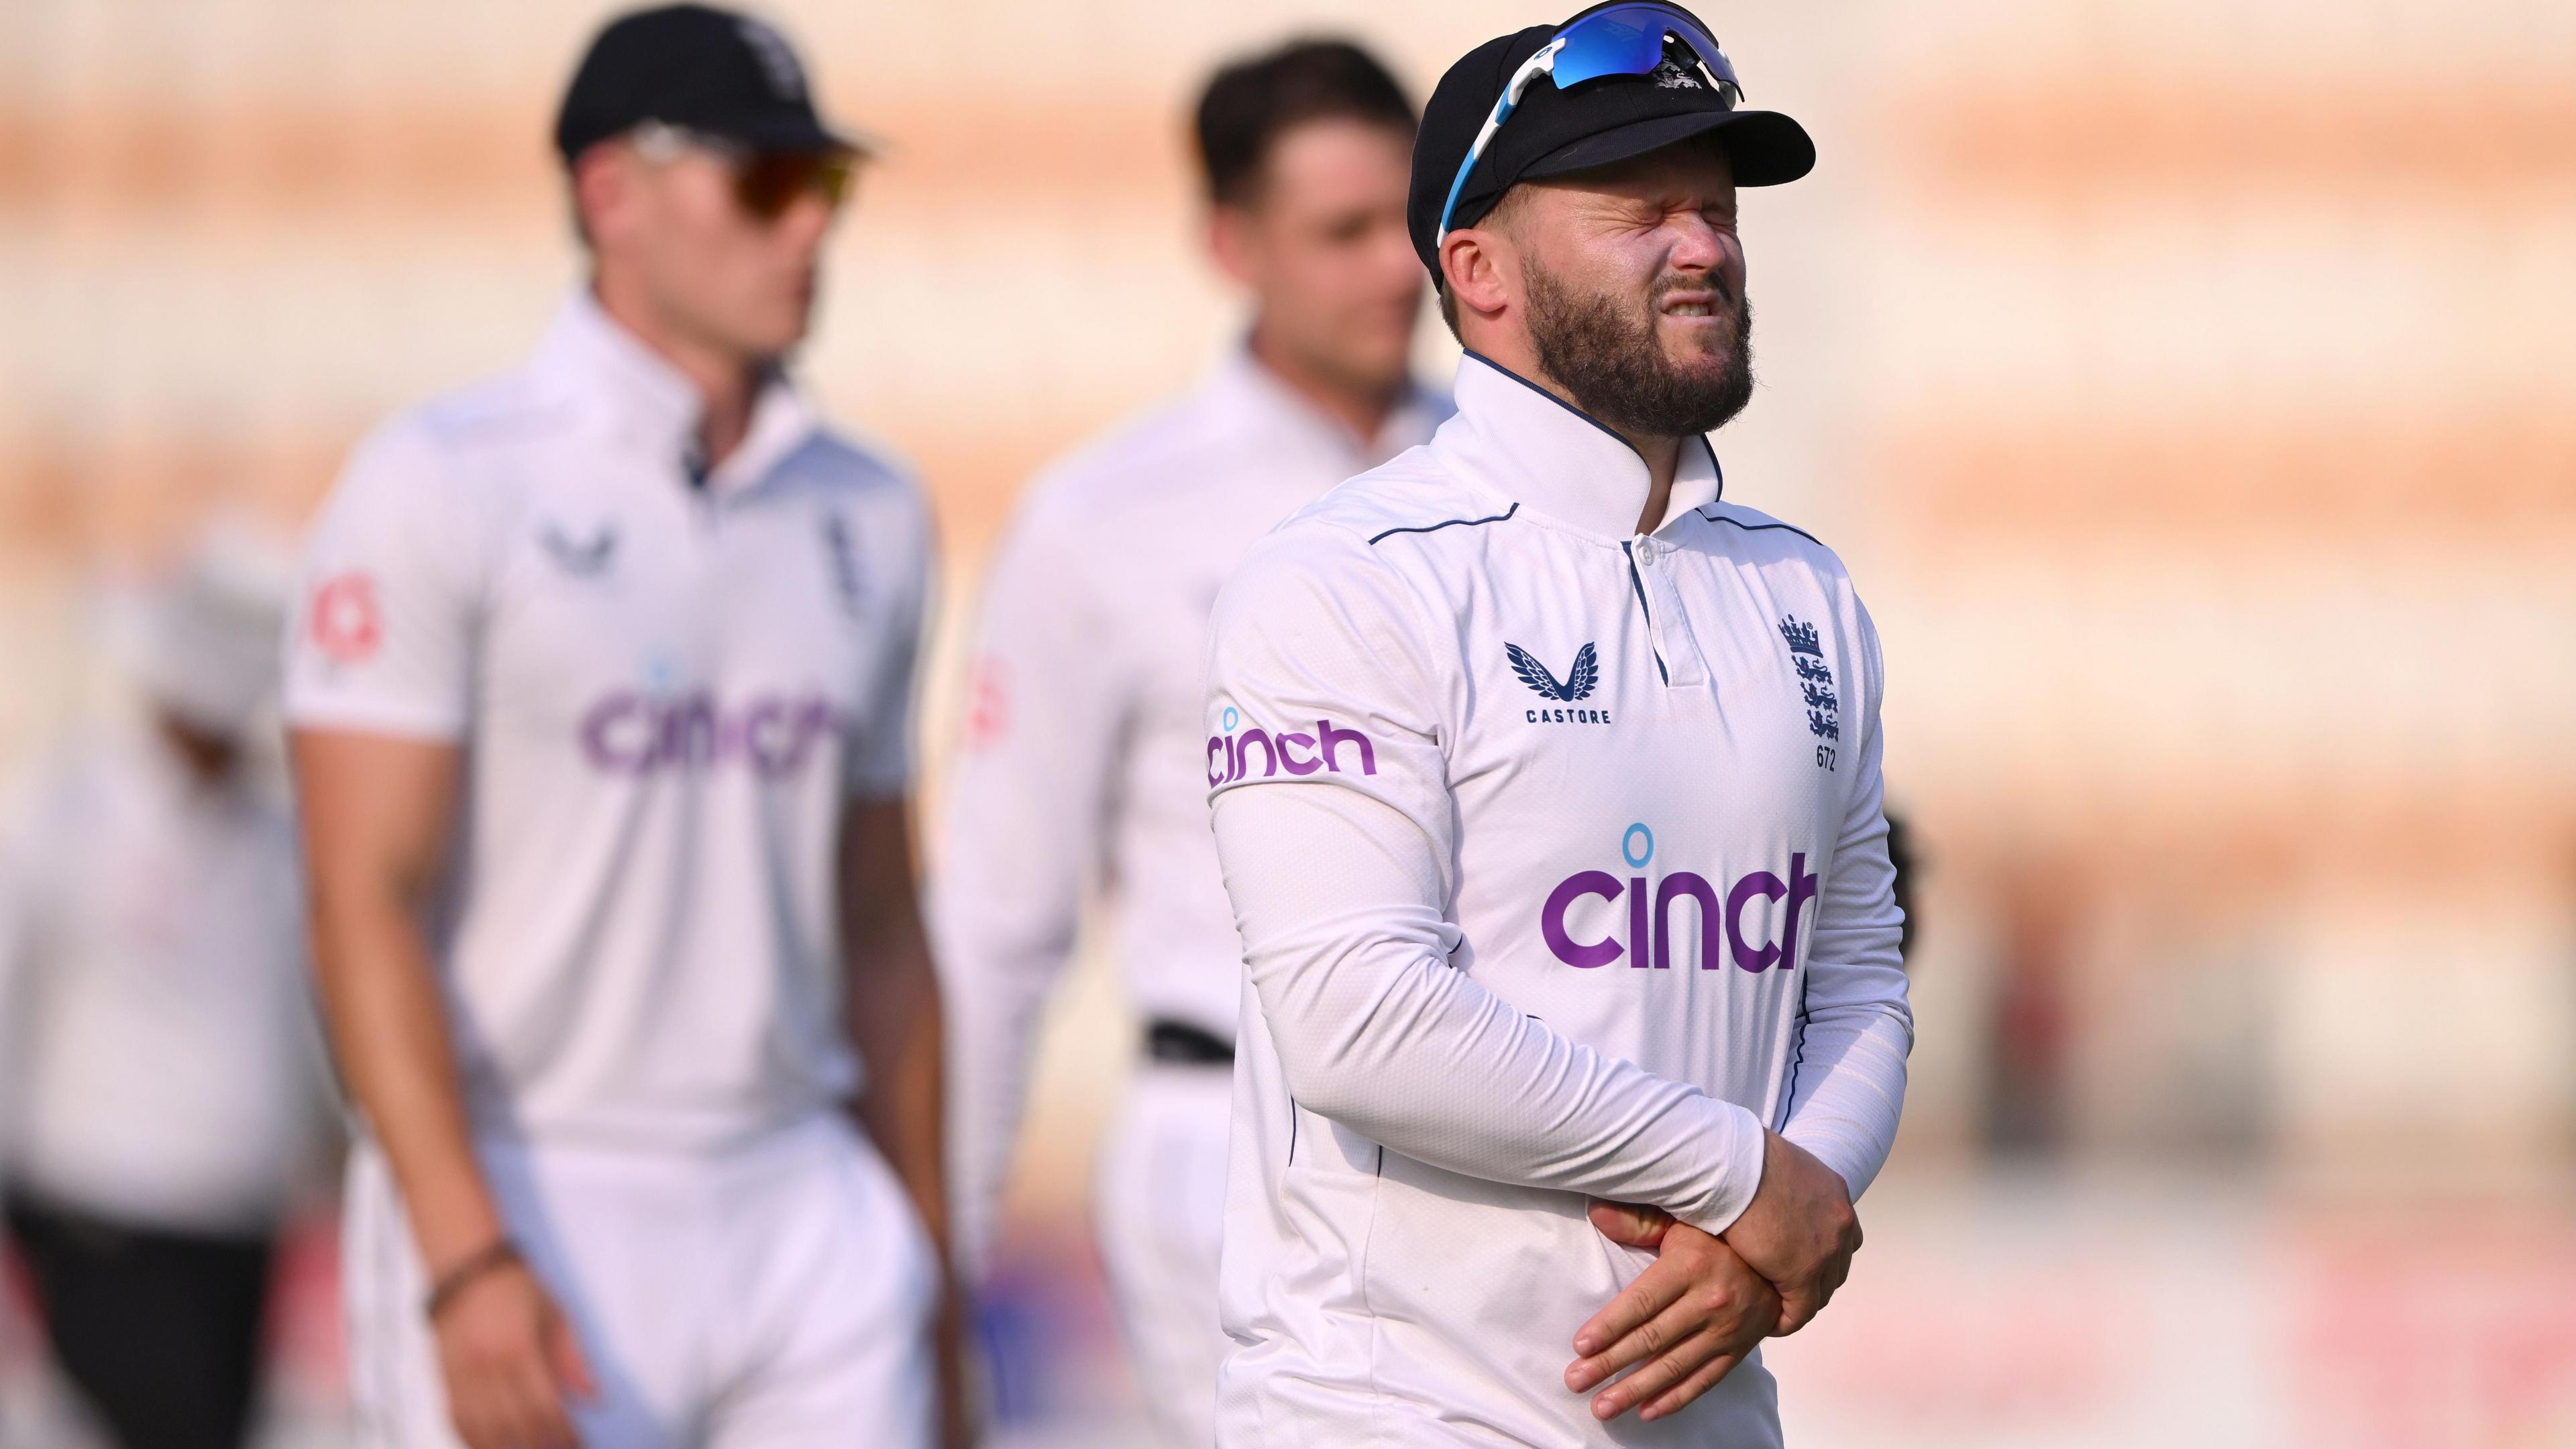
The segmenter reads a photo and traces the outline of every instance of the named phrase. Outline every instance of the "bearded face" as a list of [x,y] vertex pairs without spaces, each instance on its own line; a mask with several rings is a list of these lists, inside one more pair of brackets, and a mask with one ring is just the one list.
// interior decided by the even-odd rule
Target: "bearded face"
[[1685,436],[1713,431],[1734,418],[1750,400],[1753,384],[1750,301],[1721,274],[1666,272],[1642,290],[1609,282],[1585,285],[1546,266],[1534,253],[1523,257],[1527,326],[1540,366],[1570,392],[1578,406],[1608,427],[1628,436]]

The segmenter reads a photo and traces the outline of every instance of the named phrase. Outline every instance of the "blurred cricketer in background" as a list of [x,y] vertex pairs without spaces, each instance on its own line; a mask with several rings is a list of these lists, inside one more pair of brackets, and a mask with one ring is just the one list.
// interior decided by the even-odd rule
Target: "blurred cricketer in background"
[[144,600],[136,665],[141,717],[86,721],[77,739],[39,764],[0,824],[0,1180],[55,1357],[117,1443],[129,1449],[228,1449],[243,1442],[252,1418],[274,1241],[295,1194],[321,1165],[330,1111],[312,1033],[292,832],[273,778],[277,637],[292,588],[292,556],[252,527],[228,521],[204,530],[175,573]]
[[797,60],[775,31],[727,11],[683,5],[624,17],[599,34],[572,81],[556,130],[592,272],[524,367],[394,419],[353,456],[316,530],[301,616],[290,635],[287,697],[321,987],[339,1065],[365,1122],[349,1175],[346,1239],[352,1374],[366,1444],[564,1446],[927,1444],[956,1384],[953,1332],[939,1334],[944,1230],[939,1003],[909,866],[907,734],[928,556],[924,504],[908,477],[822,426],[780,368],[808,327],[817,259],[858,148],[817,119]]
[[1839,558],[1799,528],[1730,501],[1709,440],[1752,396],[1750,323],[1737,188],[1792,182],[1815,164],[1813,143],[1789,116],[1742,108],[1733,65],[1701,23],[1675,5],[1615,4],[1489,41],[1449,68],[1425,109],[1408,210],[1414,244],[1465,347],[1452,418],[1429,444],[1337,489],[1258,543],[1215,607],[1204,730],[1217,842],[1248,962],[1221,1291],[1231,1348],[1220,1377],[1218,1442],[1232,1449],[1319,1443],[1776,1446],[1781,1426],[1758,1340],[1808,1322],[1843,1279],[1860,1236],[1853,1208],[1893,1143],[1912,1036],[1881,800],[1879,644]]
[[1195,115],[1213,257],[1253,303],[1246,339],[1196,389],[1081,451],[1035,482],[993,566],[976,630],[967,722],[948,797],[931,897],[955,1031],[961,1213],[982,1237],[1012,1156],[1039,1008],[1070,957],[1087,903],[1104,904],[1131,999],[1143,1019],[1142,1063],[1099,1168],[1097,1214],[1105,1261],[1140,1383],[1175,1444],[1208,1444],[1219,1338],[1215,1300],[1240,952],[1205,815],[1198,724],[1207,611],[1234,562],[1273,524],[1344,478],[1426,440],[1449,404],[1412,381],[1407,364],[1424,288],[1404,227],[1415,110],[1383,66],[1348,43],[1301,42],[1226,67],[1208,84]]

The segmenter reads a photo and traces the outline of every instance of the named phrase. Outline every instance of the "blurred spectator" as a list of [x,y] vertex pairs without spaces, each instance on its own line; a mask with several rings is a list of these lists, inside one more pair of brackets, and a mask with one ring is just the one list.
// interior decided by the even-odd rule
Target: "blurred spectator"
[[127,1449],[239,1445],[253,1404],[272,1249],[290,1196],[321,1137],[323,1099],[303,997],[300,907],[289,822],[256,768],[276,681],[276,644],[291,576],[285,554],[241,527],[210,528],[146,606],[138,667],[142,718],[97,723],[32,775],[0,826],[0,1137],[9,1226],[30,1272],[53,1349],[67,1375]]
[[1920,868],[1911,827],[1906,816],[1892,808],[1884,812],[1888,829],[1887,848],[1894,876],[1893,891],[1896,904],[1903,918],[1899,944],[1900,956],[1910,963],[1912,942],[1916,933],[1916,906],[1915,877]]

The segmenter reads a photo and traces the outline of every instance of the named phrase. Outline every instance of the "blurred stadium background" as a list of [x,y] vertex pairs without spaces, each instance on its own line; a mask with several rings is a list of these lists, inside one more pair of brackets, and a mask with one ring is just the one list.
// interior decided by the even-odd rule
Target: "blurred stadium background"
[[[1897,1159],[1865,1207],[1871,1243],[1836,1309],[1774,1355],[1797,1445],[2576,1445],[2576,124],[2576,9],[2556,0],[1858,0],[1836,5],[1702,3],[1760,102],[1801,115],[1825,157],[1811,181],[1747,198],[1764,391],[1722,445],[1733,495],[1816,528],[1851,560],[1887,638],[1889,775],[1920,855],[1915,1086]],[[222,504],[299,522],[360,432],[393,407],[515,359],[577,273],[546,129],[561,82],[603,7],[581,0],[458,0],[432,7],[279,0],[10,0],[0,28],[0,769],[16,764],[114,686],[96,648],[98,601]],[[1551,14],[1488,4],[992,0],[974,8],[768,4],[809,53],[830,108],[893,141],[837,239],[810,379],[830,406],[915,459],[938,509],[951,640],[999,521],[1042,459],[1196,375],[1236,324],[1198,249],[1182,111],[1214,60],[1294,31],[1344,31],[1381,48],[1420,93],[1470,43]],[[1003,1284],[988,1317],[1012,1444],[1132,1443],[1135,1403],[1099,1295],[1084,1218],[1091,1142],[1135,1040],[1105,973],[1092,969],[1052,1022]],[[328,1201],[318,1198],[287,1262],[270,1443],[344,1443]],[[75,1444],[20,1305],[0,1309],[0,1445]],[[949,737],[950,647],[924,725],[934,766]],[[1429,324],[1423,360],[1445,377],[1447,338]]]

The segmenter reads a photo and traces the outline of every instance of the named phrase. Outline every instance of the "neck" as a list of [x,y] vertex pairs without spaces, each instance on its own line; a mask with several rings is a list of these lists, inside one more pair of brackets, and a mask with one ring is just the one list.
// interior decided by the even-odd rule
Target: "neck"
[[1354,435],[1364,447],[1375,442],[1401,399],[1403,383],[1385,387],[1355,383],[1345,375],[1315,365],[1297,354],[1278,345],[1268,329],[1256,322],[1248,348],[1259,363],[1293,393]]
[[640,288],[605,268],[594,278],[593,293],[604,313],[689,379],[702,401],[696,435],[701,455],[709,467],[721,462],[741,444],[747,434],[760,379],[769,362],[714,343],[675,323],[652,304]]
[[200,785],[209,788],[222,784],[230,776],[238,755],[238,748],[230,738],[200,729],[167,710],[156,711],[154,722],[158,735]]
[[1500,338],[1482,337],[1467,341],[1468,348],[1535,384],[1626,442],[1645,464],[1649,477],[1649,488],[1636,530],[1640,534],[1651,533],[1660,526],[1667,512],[1684,439],[1677,436],[1636,433],[1597,418],[1577,401],[1571,390],[1542,366],[1526,333]]

